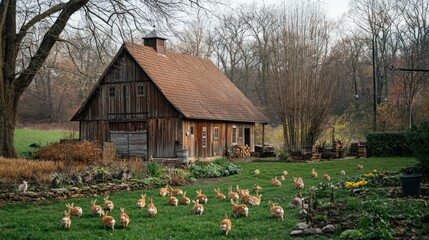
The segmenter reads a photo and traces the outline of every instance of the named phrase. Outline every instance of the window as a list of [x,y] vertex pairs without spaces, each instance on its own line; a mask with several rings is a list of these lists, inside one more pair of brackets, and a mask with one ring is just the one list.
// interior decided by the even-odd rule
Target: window
[[219,128],[218,127],[214,127],[213,138],[217,140],[218,138],[219,140]]
[[236,144],[237,142],[237,130],[236,126],[233,126],[232,129],[232,144]]
[[114,91],[116,90],[115,87],[109,87],[109,92],[108,90],[109,97],[115,97],[116,92]]
[[190,135],[194,135],[194,127],[191,127],[190,130]]
[[137,96],[144,96],[145,94],[145,89],[143,84],[139,84],[141,85],[137,85]]
[[207,147],[207,129],[208,128],[204,127],[202,129],[202,147],[205,148]]
[[238,130],[238,143],[241,144],[243,143],[243,129],[241,126]]

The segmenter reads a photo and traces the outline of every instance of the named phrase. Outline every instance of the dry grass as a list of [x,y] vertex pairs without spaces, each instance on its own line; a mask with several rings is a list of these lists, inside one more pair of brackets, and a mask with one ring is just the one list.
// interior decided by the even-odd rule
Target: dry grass
[[100,151],[96,142],[85,142],[67,141],[60,143],[54,143],[46,146],[37,151],[34,155],[36,159],[56,161],[68,161],[79,162],[88,164],[97,163],[101,161],[100,155]]
[[0,177],[3,182],[15,183],[19,183],[23,180],[35,182],[41,184],[49,184],[51,180],[53,172],[74,172],[83,170],[86,166],[81,164],[70,166],[66,165],[63,161],[49,161],[37,160],[15,159],[8,159],[0,157]]

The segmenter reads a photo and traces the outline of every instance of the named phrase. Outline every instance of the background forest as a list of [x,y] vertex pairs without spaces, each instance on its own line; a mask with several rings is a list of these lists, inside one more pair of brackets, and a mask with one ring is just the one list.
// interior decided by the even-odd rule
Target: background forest
[[[271,140],[293,149],[311,146],[315,143],[330,139],[334,130],[336,138],[348,143],[352,141],[364,140],[367,133],[374,131],[398,131],[405,130],[429,117],[428,75],[429,47],[429,0],[352,0],[349,9],[341,18],[333,20],[326,17],[326,6],[323,1],[285,1],[278,5],[245,5],[235,8],[224,6],[219,11],[200,8],[188,21],[180,21],[180,27],[174,27],[165,22],[156,28],[168,38],[168,49],[209,59],[220,68],[231,81],[262,111],[271,119],[273,132]],[[86,25],[81,28],[65,32],[63,37],[68,40],[57,42],[47,60],[20,99],[17,118],[19,127],[40,125],[66,129],[78,130],[78,124],[69,121],[81,105],[121,45],[121,40],[140,42],[142,37],[154,28],[148,27],[145,31],[137,30],[119,34],[115,39],[110,35],[94,35],[96,25]],[[32,41],[24,42],[21,53],[21,58],[32,55],[32,44],[40,40],[46,31],[42,25],[30,33]]]

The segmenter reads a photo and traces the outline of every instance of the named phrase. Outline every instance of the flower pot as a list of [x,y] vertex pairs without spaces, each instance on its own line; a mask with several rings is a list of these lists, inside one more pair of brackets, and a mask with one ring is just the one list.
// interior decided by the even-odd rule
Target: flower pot
[[402,195],[405,196],[415,196],[419,194],[420,192],[420,184],[422,175],[418,174],[414,174],[416,175],[405,175],[401,176],[402,188]]

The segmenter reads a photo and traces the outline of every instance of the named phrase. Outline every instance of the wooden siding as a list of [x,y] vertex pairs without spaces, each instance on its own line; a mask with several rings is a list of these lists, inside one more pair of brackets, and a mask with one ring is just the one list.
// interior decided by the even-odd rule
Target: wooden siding
[[[227,149],[231,151],[232,143],[232,129],[234,125],[237,129],[237,136],[240,128],[243,134],[241,138],[237,137],[237,144],[245,144],[245,133],[248,133],[248,144],[254,152],[254,133],[255,125],[252,123],[231,123],[207,121],[195,121],[187,120],[183,122],[183,148],[189,151],[188,155],[192,158],[196,158],[201,157],[201,158],[221,156],[225,154]],[[204,126],[207,130],[207,146],[203,148],[202,139],[202,132]],[[219,128],[218,139],[214,139],[214,129]],[[193,136],[191,132],[191,128],[193,128]]]
[[148,155],[155,158],[162,157],[166,157],[171,158],[176,157],[176,151],[182,149],[182,120],[177,118],[159,118],[155,119],[149,119],[148,124],[148,140],[149,144],[148,149]]

